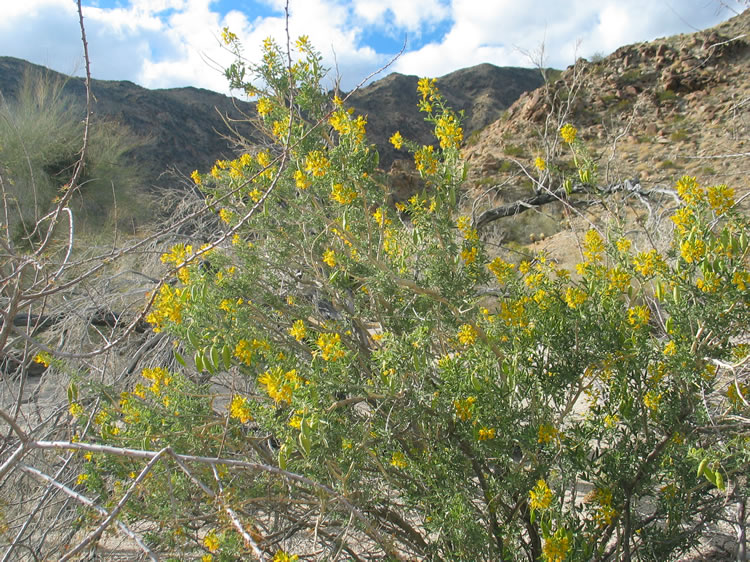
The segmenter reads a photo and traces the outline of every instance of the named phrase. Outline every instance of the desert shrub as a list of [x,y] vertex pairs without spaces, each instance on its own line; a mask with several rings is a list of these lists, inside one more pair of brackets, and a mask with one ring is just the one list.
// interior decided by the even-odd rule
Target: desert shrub
[[[0,107],[0,171],[4,179],[5,199],[13,214],[11,227],[19,239],[27,235],[32,225],[49,210],[69,179],[80,152],[85,108],[64,90],[65,82],[42,73],[29,71],[23,76],[18,94],[14,99],[2,100]],[[122,126],[114,122],[95,118],[79,194],[72,200],[79,214],[98,229],[107,221],[117,199],[117,214],[124,219],[143,215],[143,211],[135,203],[139,179],[138,171],[127,160],[127,153],[141,141]]]
[[[667,559],[687,550],[725,504],[727,494],[746,497],[747,444],[736,416],[747,413],[747,385],[726,375],[742,375],[749,351],[742,341],[748,331],[748,220],[735,210],[732,190],[723,185],[704,189],[691,177],[678,181],[673,240],[666,252],[639,246],[614,228],[583,233],[583,260],[573,272],[561,268],[543,254],[515,265],[489,256],[470,218],[455,213],[464,171],[458,149],[463,135],[457,115],[445,105],[434,80],[419,80],[418,105],[434,128],[439,147],[419,146],[394,133],[392,144],[410,149],[427,187],[406,202],[393,205],[376,171],[374,150],[365,140],[366,121],[322,90],[320,58],[303,36],[288,67],[286,52],[268,39],[262,65],[246,67],[241,59],[227,72],[234,85],[258,96],[257,111],[274,145],[192,175],[226,226],[224,245],[201,248],[179,244],[161,258],[177,276],[155,294],[150,323],[174,337],[180,369],[147,369],[139,383],[95,412],[74,396],[70,406],[80,428],[91,421],[109,450],[96,443],[67,445],[89,451],[79,484],[112,505],[137,488],[124,508],[130,518],[151,520],[151,543],[166,551],[204,552],[204,559],[235,560],[262,551],[283,561],[295,553],[313,558],[342,556],[466,560],[516,560]],[[570,124],[560,131],[568,146],[580,143]],[[141,450],[165,461],[145,466]],[[593,182],[595,170],[581,167],[584,183]],[[225,41],[239,50],[235,37],[225,30]]]

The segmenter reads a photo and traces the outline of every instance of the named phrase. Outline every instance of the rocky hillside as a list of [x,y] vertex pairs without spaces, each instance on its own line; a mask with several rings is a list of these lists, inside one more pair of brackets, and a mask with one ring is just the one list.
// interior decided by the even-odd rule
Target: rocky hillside
[[[254,130],[245,117],[255,115],[254,104],[234,99],[211,91],[194,88],[149,90],[126,81],[109,81],[93,80],[94,113],[119,121],[148,141],[132,151],[132,158],[141,169],[148,185],[170,185],[175,179],[161,176],[169,167],[187,175],[194,169],[205,170],[210,168],[217,159],[232,156],[231,144],[226,137],[231,132],[223,117],[228,117],[239,133],[253,140]],[[466,114],[465,129],[469,135],[491,123],[525,91],[534,89],[543,83],[541,73],[535,70],[516,68],[498,68],[488,63],[449,74],[439,79],[439,83],[450,104]],[[410,138],[424,143],[433,142],[430,129],[416,109],[416,91],[417,77],[392,74],[354,93],[349,101],[358,112],[368,115],[368,136],[381,151],[381,166],[387,169],[395,158],[407,158],[408,154],[395,152],[387,140],[397,129]],[[30,71],[45,73],[51,80],[64,79],[62,75],[19,59],[0,56],[0,91],[8,101],[17,95],[24,74]],[[75,99],[84,99],[84,84],[81,78],[69,78],[64,89]]]
[[[544,179],[552,189],[559,188],[561,179],[576,172],[570,153],[555,133],[564,122],[574,124],[598,167],[598,185],[607,186],[628,180],[647,189],[659,186],[667,187],[684,174],[696,175],[703,184],[727,183],[741,194],[750,191],[750,9],[742,14],[712,29],[622,47],[605,59],[594,61],[581,60],[564,71],[557,80],[521,96],[501,118],[483,130],[464,150],[471,167],[469,189],[477,211],[532,195],[533,179]],[[502,228],[519,242],[530,233],[549,236],[561,228],[560,214],[552,211],[521,233],[507,225]],[[538,156],[546,160],[547,170],[541,173],[533,163]]]

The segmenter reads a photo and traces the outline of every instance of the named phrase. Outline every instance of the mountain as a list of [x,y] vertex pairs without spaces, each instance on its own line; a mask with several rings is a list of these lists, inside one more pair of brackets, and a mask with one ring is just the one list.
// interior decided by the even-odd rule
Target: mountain
[[[141,169],[148,185],[168,185],[175,180],[160,177],[170,167],[185,175],[195,169],[208,170],[217,159],[225,159],[233,155],[231,143],[226,137],[231,133],[225,117],[229,119],[238,132],[253,141],[259,140],[257,133],[245,116],[256,116],[253,104],[210,91],[191,87],[150,90],[127,81],[91,80],[95,114],[116,120],[147,141],[132,151],[132,159]],[[395,158],[406,158],[409,154],[396,152],[387,140],[397,130],[412,139],[422,143],[434,142],[431,131],[417,110],[417,77],[392,74],[354,93],[348,101],[355,111],[369,115],[368,137],[381,151],[380,167],[387,168]],[[533,70],[516,68],[500,68],[486,64],[451,73],[439,79],[439,84],[449,103],[457,110],[464,110],[466,114],[465,128],[467,135],[491,123],[525,91],[539,86],[542,82],[541,72]],[[9,101],[17,95],[25,73],[31,71],[44,73],[52,80],[66,80],[64,91],[80,101],[86,96],[82,78],[68,77],[22,60],[9,57],[0,57],[0,91]]]
[[[621,47],[608,57],[593,61],[579,59],[555,80],[520,96],[502,117],[484,129],[465,147],[464,154],[470,166],[468,186],[470,202],[482,198],[474,208],[475,213],[533,195],[531,179],[543,176],[534,166],[537,156],[546,159],[547,171],[553,170],[558,176],[576,177],[571,151],[560,141],[557,131],[565,122],[575,126],[598,170],[598,185],[607,187],[627,180],[643,189],[670,187],[684,174],[696,176],[704,185],[729,184],[740,196],[750,189],[750,9],[713,28]],[[527,244],[530,232],[547,236],[563,229],[562,211],[551,205],[533,219],[525,216],[502,227],[503,235]],[[550,188],[560,188],[559,181]]]
[[[511,67],[499,67],[489,64],[481,64],[472,67],[455,71],[437,79],[438,88],[453,109],[464,112],[463,129],[466,138],[498,119],[502,113],[525,92],[541,86],[545,81],[540,70]],[[403,136],[421,144],[433,144],[434,140],[433,126],[424,121],[424,115],[419,113],[417,106],[418,97],[417,90],[418,77],[393,73],[353,93],[347,102],[358,113],[368,115],[368,138],[377,145],[380,155],[380,166],[387,170],[395,159],[410,158],[406,152],[396,151],[388,141],[393,132],[400,131]]]

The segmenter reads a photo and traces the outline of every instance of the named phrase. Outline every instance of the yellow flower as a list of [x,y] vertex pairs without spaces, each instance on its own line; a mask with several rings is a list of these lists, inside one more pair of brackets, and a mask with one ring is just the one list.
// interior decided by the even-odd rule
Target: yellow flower
[[237,344],[234,351],[234,356],[240,360],[240,361],[249,366],[252,362],[254,354],[253,350],[250,343],[247,340],[241,339]]
[[468,421],[472,416],[472,408],[477,399],[473,396],[469,396],[464,400],[458,400],[454,401],[454,405],[456,412],[458,418],[464,421]]
[[248,403],[246,398],[238,395],[233,395],[229,408],[231,418],[239,419],[241,423],[245,423],[251,420],[252,417]]
[[398,150],[402,148],[404,140],[400,133],[398,131],[392,135],[389,140],[390,140],[391,144]]
[[705,251],[705,245],[703,241],[697,238],[694,240],[685,240],[680,245],[680,253],[683,259],[688,263],[699,262],[704,255]]
[[33,361],[46,367],[50,366],[51,357],[49,353],[45,352],[41,352],[36,354]]
[[493,440],[496,436],[496,430],[493,428],[488,428],[484,427],[479,430],[479,437],[478,435],[480,441],[487,440]]
[[679,196],[688,204],[692,204],[704,200],[705,194],[699,185],[695,177],[691,177],[686,175],[679,180],[675,186]]
[[501,258],[497,257],[487,266],[490,271],[496,276],[498,282],[503,283],[510,277],[512,273],[515,266],[502,260]]
[[292,326],[289,330],[289,334],[294,337],[297,341],[301,341],[305,338],[306,334],[306,328],[304,323],[301,319],[295,321]]
[[552,493],[544,479],[539,479],[536,485],[529,493],[530,501],[530,508],[534,510],[546,510],[551,504],[553,497]]
[[273,104],[269,99],[264,97],[258,100],[256,109],[261,116],[265,116],[270,113],[273,108]]
[[535,158],[535,162],[534,163],[536,168],[540,171],[544,171],[547,167],[546,161],[541,157],[539,156]]
[[290,555],[283,550],[279,550],[274,556],[271,562],[298,562],[300,556],[296,555]]
[[650,310],[645,306],[637,306],[628,309],[628,322],[635,328],[639,328],[648,324],[650,317]]
[[336,259],[334,250],[328,248],[323,254],[322,261],[331,267],[336,267]]
[[559,435],[559,432],[554,426],[546,424],[542,424],[539,428],[538,433],[538,442],[545,444],[557,439]]
[[228,27],[224,27],[221,34],[222,40],[225,45],[229,45],[237,40],[237,35],[230,31]]
[[438,161],[434,154],[433,146],[430,145],[424,146],[415,152],[414,157],[416,169],[420,172],[427,175],[434,175],[437,171]]
[[623,253],[627,253],[628,252],[630,248],[632,243],[630,239],[624,238],[620,238],[616,243],[617,248],[619,252]]
[[397,468],[405,468],[408,464],[406,459],[403,453],[397,451],[392,454],[390,464]]
[[724,184],[712,187],[709,187],[707,191],[709,205],[716,214],[718,216],[720,216],[728,211],[734,204],[734,198],[735,194],[734,189],[730,188],[727,185]]
[[596,262],[600,260],[604,251],[604,242],[600,234],[595,229],[591,229],[586,232],[584,243],[584,255],[589,261]]
[[663,354],[666,356],[670,356],[675,355],[676,351],[676,345],[674,341],[669,341],[665,346],[663,350]]
[[472,345],[476,340],[478,335],[476,329],[472,325],[468,324],[464,324],[459,328],[457,336],[460,343],[464,345]]
[[85,473],[83,473],[78,475],[76,482],[77,486],[85,482],[89,479],[89,475]]
[[429,99],[434,99],[438,92],[436,84],[436,79],[421,78],[418,82],[417,90],[422,96],[423,100]]
[[476,260],[478,251],[477,247],[473,246],[472,247],[463,249],[461,252],[461,257],[466,265],[473,264]]
[[570,308],[575,309],[579,308],[586,300],[587,296],[585,292],[577,288],[572,287],[568,287],[564,299],[565,301]]
[[75,402],[74,402],[70,404],[69,409],[70,414],[75,418],[81,417],[84,413],[84,409],[83,408],[79,403]]
[[204,537],[203,542],[204,546],[212,553],[216,553],[220,546],[220,541],[214,530],[212,530]]
[[567,556],[570,547],[569,542],[569,538],[565,535],[557,533],[556,534],[545,539],[545,542],[543,548],[543,555],[545,559],[545,562],[563,562]]
[[305,162],[306,171],[311,172],[314,177],[324,177],[330,165],[330,163],[322,151],[316,150],[307,154]]
[[202,183],[202,178],[198,171],[194,170],[191,174],[190,178],[191,177],[196,185],[201,185]]
[[685,234],[689,229],[693,220],[694,216],[693,210],[687,207],[684,207],[677,210],[671,218],[680,234]]
[[560,134],[564,141],[570,144],[574,142],[576,138],[577,132],[576,128],[570,124],[565,124],[560,130]]
[[334,184],[331,191],[330,198],[335,201],[343,205],[347,205],[351,203],[356,199],[357,195],[356,191],[351,188],[346,188],[341,184]]
[[665,264],[662,258],[654,248],[648,252],[641,252],[634,257],[634,266],[636,270],[645,277],[651,276],[656,272],[661,271],[665,268]]
[[387,225],[391,223],[390,219],[388,219],[382,207],[378,207],[372,215],[378,225],[382,227]]
[[339,333],[324,333],[319,335],[316,344],[320,351],[322,358],[326,361],[334,361],[345,356],[345,351],[341,346],[341,339]]
[[463,130],[458,124],[454,115],[450,114],[443,114],[437,121],[435,128],[435,134],[439,142],[441,149],[453,148],[457,148],[463,139]]
[[307,178],[304,173],[300,170],[296,170],[294,174],[295,183],[297,188],[304,190],[308,188],[312,184]]

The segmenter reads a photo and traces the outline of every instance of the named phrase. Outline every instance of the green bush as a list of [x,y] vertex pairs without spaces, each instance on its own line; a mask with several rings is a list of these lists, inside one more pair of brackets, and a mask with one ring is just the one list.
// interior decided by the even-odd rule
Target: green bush
[[[395,207],[375,170],[376,156],[365,138],[366,120],[324,94],[320,58],[303,36],[297,43],[297,58],[287,70],[285,51],[268,39],[262,66],[246,68],[240,59],[227,73],[235,86],[258,95],[257,111],[274,145],[192,175],[226,225],[227,246],[199,249],[180,244],[163,257],[179,280],[159,289],[148,321],[177,338],[179,370],[149,369],[140,383],[93,417],[104,443],[124,448],[208,456],[165,463],[138,483],[138,492],[126,507],[130,517],[151,520],[152,542],[172,551],[204,552],[204,559],[245,560],[256,547],[284,561],[294,552],[311,558],[345,556],[448,560],[513,560],[670,559],[692,547],[707,521],[715,520],[729,493],[746,498],[747,440],[730,414],[747,411],[747,385],[727,382],[726,366],[747,361],[748,303],[748,222],[733,206],[733,192],[724,185],[704,190],[690,177],[676,184],[681,203],[673,215],[674,241],[666,253],[639,247],[616,230],[589,230],[582,239],[584,259],[572,273],[542,254],[517,266],[489,256],[469,217],[455,216],[464,169],[458,153],[462,135],[457,115],[445,106],[433,80],[419,80],[419,106],[434,129],[441,149],[415,145],[395,133],[391,141],[412,151],[427,188]],[[114,504],[144,464],[125,452],[103,450],[89,457],[79,482]],[[566,143],[580,142],[569,124],[560,131]],[[268,85],[264,90],[245,82],[245,72]],[[72,403],[80,424],[87,422],[77,401]],[[235,37],[225,30],[226,42],[238,49]]]
[[[64,92],[65,82],[41,73],[29,72],[24,75],[16,100],[3,100],[0,109],[0,169],[12,218],[11,228],[18,239],[27,235],[39,218],[48,212],[53,202],[70,179],[81,149],[85,112],[84,105]],[[117,198],[117,213],[122,220],[142,216],[142,210],[135,203],[139,177],[136,169],[127,162],[126,153],[142,141],[118,124],[100,119],[92,119],[89,148],[81,183],[81,196],[72,199],[78,213],[96,229],[101,229],[103,217],[109,225],[109,214],[114,208],[113,196]]]

